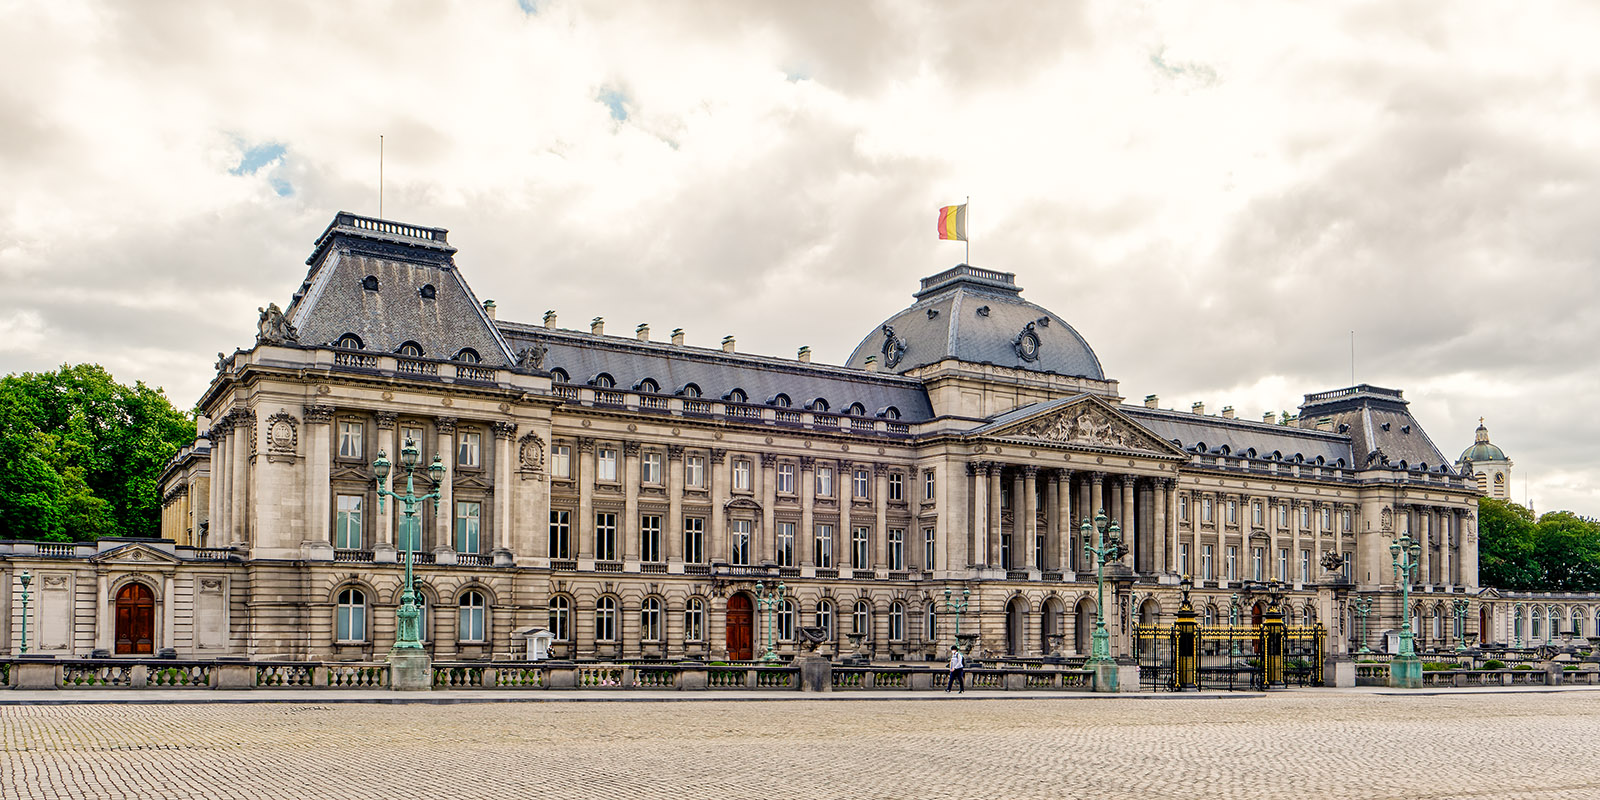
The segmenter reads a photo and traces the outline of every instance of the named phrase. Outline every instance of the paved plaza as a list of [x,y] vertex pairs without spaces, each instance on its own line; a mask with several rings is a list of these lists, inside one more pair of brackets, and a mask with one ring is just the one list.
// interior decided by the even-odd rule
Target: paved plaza
[[786,701],[735,700],[418,704],[318,702],[314,694],[301,703],[30,705],[0,707],[0,794],[7,798],[529,798],[1187,798],[1600,798],[1600,692],[1403,695],[1361,691],[1305,691],[1273,695],[1143,699],[1085,697]]

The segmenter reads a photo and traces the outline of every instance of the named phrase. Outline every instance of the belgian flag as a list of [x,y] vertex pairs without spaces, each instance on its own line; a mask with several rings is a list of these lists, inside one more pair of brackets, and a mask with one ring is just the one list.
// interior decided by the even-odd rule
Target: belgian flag
[[942,207],[940,208],[937,228],[940,239],[967,241],[967,204]]

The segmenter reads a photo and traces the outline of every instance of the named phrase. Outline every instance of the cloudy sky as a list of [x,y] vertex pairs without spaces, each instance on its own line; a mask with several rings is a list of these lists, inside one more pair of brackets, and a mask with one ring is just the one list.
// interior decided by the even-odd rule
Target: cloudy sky
[[1516,497],[1600,516],[1600,312],[1600,47],[1600,5],[1395,2],[1360,4],[842,0],[837,2],[489,0],[466,2],[0,2],[0,373],[88,361],[165,388],[179,406],[191,406],[211,376],[215,352],[251,344],[257,306],[289,300],[315,237],[337,211],[378,212],[378,135],[385,136],[385,217],[449,228],[467,279],[509,319],[535,322],[550,308],[571,328],[603,315],[614,330],[686,328],[690,344],[713,346],[732,333],[743,350],[790,356],[803,344],[836,364],[881,320],[908,303],[917,280],[962,260],[962,245],[934,238],[936,208],[971,196],[972,263],[1015,273],[1027,296],[1072,321],[1132,402],[1154,392],[1167,407],[1234,405],[1244,417],[1297,406],[1303,394],[1350,384],[1350,331],[1356,331],[1356,380],[1403,389],[1433,440],[1452,457],[1469,444],[1479,415],[1517,464]]

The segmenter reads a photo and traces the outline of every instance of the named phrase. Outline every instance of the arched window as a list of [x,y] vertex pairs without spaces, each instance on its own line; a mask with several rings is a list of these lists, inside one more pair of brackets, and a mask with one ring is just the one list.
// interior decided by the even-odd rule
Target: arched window
[[1443,635],[1443,623],[1442,610],[1439,606],[1435,606],[1433,610],[1431,629],[1431,636],[1436,641],[1442,639]]
[[595,623],[595,638],[597,642],[616,642],[617,628],[617,602],[615,598],[610,596],[603,596],[596,602]]
[[845,409],[845,414],[852,416],[861,416],[865,415],[865,408],[860,402],[855,402]]
[[355,350],[360,350],[364,349],[364,344],[360,337],[353,333],[346,333],[337,340],[334,345],[337,348]]
[[547,628],[553,634],[556,641],[570,641],[572,631],[572,617],[571,602],[566,596],[557,595],[550,598],[548,606],[548,619]]
[[336,616],[336,641],[343,643],[365,642],[367,635],[367,602],[364,592],[357,588],[347,588],[340,592],[337,599]]
[[785,599],[777,617],[777,625],[776,638],[781,641],[794,641],[798,615],[798,607],[793,599]]
[[1560,633],[1559,629],[1560,613],[1558,608],[1554,606],[1550,606],[1547,610],[1549,626],[1546,635],[1546,641],[1554,640]]
[[486,604],[484,596],[481,592],[475,590],[466,592],[458,600],[458,640],[462,642],[472,642],[476,643],[485,641],[485,614]]
[[890,604],[889,617],[889,640],[894,641],[905,641],[905,607],[902,602],[896,601]]
[[740,388],[735,388],[722,397],[725,401],[737,403],[744,403],[748,402],[748,396],[746,392]]
[[702,397],[702,392],[699,386],[694,383],[687,383],[676,393],[682,396],[690,398],[698,398]]
[[769,405],[782,408],[788,408],[792,406],[791,398],[786,394],[782,393],[778,393],[769,400]]
[[1207,605],[1204,610],[1203,619],[1203,624],[1207,626],[1211,626],[1216,624],[1217,614],[1217,608],[1213,605]]
[[634,387],[636,391],[655,394],[660,392],[659,384],[653,379],[647,377],[638,382]]
[[893,420],[897,420],[901,418],[901,413],[895,406],[888,406],[879,412],[878,416]]
[[690,597],[685,609],[685,641],[692,642],[700,642],[705,640],[705,604],[703,599],[698,597]]
[[602,372],[594,376],[588,383],[596,388],[609,389],[615,387],[615,380],[610,374]]
[[478,352],[471,348],[464,348],[454,356],[454,360],[459,362],[476,364],[482,362]]
[[823,398],[817,397],[806,406],[810,411],[826,412],[829,410],[829,403]]
[[851,634],[861,634],[870,639],[870,606],[866,600],[862,599],[855,603],[852,619]]
[[425,354],[422,348],[416,341],[406,341],[400,345],[396,352],[401,356],[414,357],[421,357]]
[[825,641],[832,641],[836,640],[834,623],[835,619],[835,606],[831,600],[823,600],[818,603],[815,617],[816,627],[823,629]]
[[930,602],[925,606],[924,621],[924,641],[930,643],[936,642],[938,638],[937,631],[937,608],[935,603]]
[[1513,628],[1513,633],[1514,639],[1520,641],[1525,633],[1524,618],[1524,609],[1520,606],[1515,608]]
[[555,368],[551,370],[552,381],[556,383],[570,383],[570,376],[563,368]]
[[418,632],[419,640],[424,642],[431,641],[431,630],[430,601],[428,595],[419,589],[415,592],[414,601],[418,611]]
[[424,299],[434,299],[436,296],[436,288],[431,284],[425,284],[419,291],[420,296]]
[[641,622],[640,635],[641,641],[652,642],[658,642],[662,640],[662,603],[659,597],[646,597],[641,607],[640,624]]
[[377,277],[373,275],[368,275],[362,280],[363,289],[367,291],[377,291],[379,288],[379,281]]

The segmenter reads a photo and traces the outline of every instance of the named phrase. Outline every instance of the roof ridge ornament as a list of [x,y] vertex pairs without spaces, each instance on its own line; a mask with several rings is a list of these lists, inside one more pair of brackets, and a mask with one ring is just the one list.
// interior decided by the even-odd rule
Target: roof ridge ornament
[[884,357],[884,366],[892,370],[900,363],[908,348],[906,341],[897,335],[891,324],[885,323],[882,327],[885,339],[881,350]]
[[1035,330],[1035,322],[1029,321],[1011,343],[1017,355],[1025,361],[1032,362],[1039,359],[1039,349],[1043,345]]

